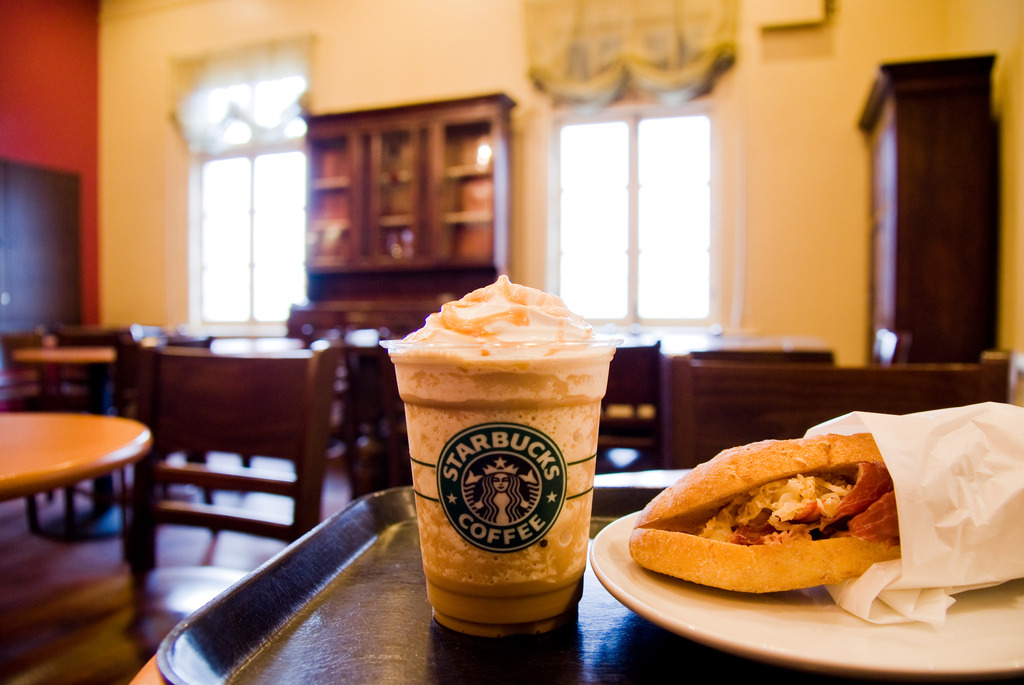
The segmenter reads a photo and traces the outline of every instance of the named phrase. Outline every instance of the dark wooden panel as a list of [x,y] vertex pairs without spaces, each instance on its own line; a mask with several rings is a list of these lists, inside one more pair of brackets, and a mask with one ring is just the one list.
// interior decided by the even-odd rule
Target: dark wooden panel
[[1011,395],[1012,354],[991,351],[972,364],[898,364],[886,366],[847,367],[816,363],[774,363],[703,361],[681,355],[667,358],[665,390],[667,411],[665,427],[676,468],[690,467],[709,459],[723,449],[767,439],[801,438],[808,428],[853,411],[903,414],[991,401],[1008,402]]
[[72,323],[81,321],[79,177],[75,174],[11,162],[0,162],[0,300],[0,327],[4,330],[21,330],[63,322]]

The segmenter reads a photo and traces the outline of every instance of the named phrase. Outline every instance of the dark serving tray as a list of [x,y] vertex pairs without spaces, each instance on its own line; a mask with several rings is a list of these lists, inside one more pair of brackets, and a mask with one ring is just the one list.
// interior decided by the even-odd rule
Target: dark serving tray
[[[465,636],[432,622],[420,560],[412,489],[399,487],[359,498],[180,624],[163,641],[157,656],[160,672],[170,683],[196,685],[219,683],[298,683],[309,685],[324,683],[636,683],[697,679],[697,671],[761,681],[775,677],[800,682],[830,681],[820,674],[792,671],[735,657],[684,639],[639,617],[610,596],[588,566],[578,620],[546,635],[494,639]],[[612,521],[642,508],[660,490],[646,488],[596,488],[590,537]]]

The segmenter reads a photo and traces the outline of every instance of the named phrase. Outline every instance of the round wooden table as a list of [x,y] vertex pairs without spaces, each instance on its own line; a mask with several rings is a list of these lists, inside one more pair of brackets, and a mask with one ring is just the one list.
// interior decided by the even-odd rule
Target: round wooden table
[[151,434],[146,426],[136,421],[120,417],[68,413],[0,412],[0,501],[71,485],[80,481],[111,473],[141,459],[148,451],[151,444]]
[[164,685],[166,681],[160,673],[156,655],[150,659],[132,680],[129,685]]
[[[151,433],[146,426],[134,420],[113,416],[67,413],[11,412],[0,414],[0,500],[12,499],[59,488],[68,488],[81,481],[109,476],[136,462],[147,454],[152,442]],[[62,531],[66,537],[78,529],[73,509],[66,504]],[[122,516],[120,526],[127,546],[127,533]],[[128,506],[122,487],[121,508]]]

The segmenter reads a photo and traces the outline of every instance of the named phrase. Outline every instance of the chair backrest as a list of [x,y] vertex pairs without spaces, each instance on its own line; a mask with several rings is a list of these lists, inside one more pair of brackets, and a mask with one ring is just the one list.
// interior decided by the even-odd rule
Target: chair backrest
[[[58,365],[57,370],[59,381],[51,392],[63,410],[90,411],[103,414],[117,409],[117,368],[116,363],[110,365],[106,371],[99,373],[99,369],[78,365]],[[130,337],[130,328],[126,326],[114,326],[67,324],[56,324],[53,330],[58,347],[105,347],[117,350],[124,340]]]
[[361,342],[333,339],[330,343],[344,351],[344,379],[342,433],[348,455],[350,483],[354,497],[385,488],[411,484],[408,442],[405,424],[404,405],[399,395],[394,367],[385,349],[372,341]]
[[122,336],[130,335],[130,327],[115,327],[62,324],[54,327],[54,333],[60,346],[94,346],[115,347]]
[[43,333],[36,331],[24,331],[22,332],[11,332],[0,335],[0,370],[23,369],[28,369],[33,367],[20,363],[12,358],[14,351],[18,349],[40,347],[43,343]]
[[688,468],[709,459],[723,449],[766,439],[784,439],[800,437],[812,426],[853,411],[903,414],[988,401],[1009,402],[1012,393],[1011,354],[989,351],[977,364],[910,364],[887,366],[842,367],[824,364],[805,364],[702,361],[683,356],[674,357],[667,368],[666,388],[672,399],[665,426],[669,432],[675,468]]
[[753,362],[821,363],[830,364],[834,363],[834,352],[824,349],[820,350],[802,349],[791,350],[787,349],[733,348],[719,348],[721,349],[696,350],[689,353],[690,357],[695,360],[712,361]]
[[212,338],[208,336],[188,336],[176,333],[169,333],[160,327],[133,324],[122,332],[116,339],[116,357],[112,377],[112,404],[117,415],[133,418],[138,417],[138,395],[140,355],[142,347],[163,347],[167,346],[203,348],[209,349],[212,343]]
[[[156,523],[172,523],[229,530],[292,541],[319,523],[323,477],[330,430],[330,411],[340,350],[319,344],[312,349],[270,354],[222,355],[203,349],[169,346],[140,348],[138,418],[152,429],[153,453],[136,468],[136,501],[132,540],[133,566],[138,570],[150,569],[155,562],[154,541]],[[289,521],[267,516],[259,511],[222,507],[204,502],[185,502],[163,499],[164,483],[189,483],[204,489],[277,494],[293,500],[293,515]],[[295,465],[292,473],[253,467],[221,469],[209,461],[196,460],[174,463],[165,458],[171,454],[200,455],[218,452],[289,460]]]
[[659,401],[659,385],[661,358],[661,345],[659,340],[648,344],[624,345],[617,347],[610,365],[607,388],[602,404],[607,407],[613,405],[657,405]]
[[5,333],[0,338],[0,410],[23,410],[36,408],[42,391],[37,370],[31,365],[23,364],[13,359],[14,350],[42,346],[43,334],[35,331]]
[[602,406],[598,438],[598,470],[614,470],[614,462],[608,464],[602,455],[611,449],[632,449],[645,458],[641,463],[650,468],[661,467],[662,449],[660,422],[662,355],[660,341],[629,344],[618,347],[610,364],[607,387]]

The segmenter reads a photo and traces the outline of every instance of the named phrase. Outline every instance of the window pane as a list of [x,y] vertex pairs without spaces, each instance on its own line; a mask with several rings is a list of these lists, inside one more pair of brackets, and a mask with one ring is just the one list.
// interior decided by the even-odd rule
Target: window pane
[[594,252],[587,254],[563,254],[560,265],[561,283],[560,294],[570,309],[589,319],[620,319],[628,314],[627,282],[628,274],[626,253]]
[[255,191],[254,202],[257,212],[279,208],[293,209],[303,207],[305,203],[306,180],[305,153],[294,151],[284,153],[266,154],[258,156],[255,161],[255,172],[254,185]]
[[707,116],[679,117],[641,120],[638,127],[639,181],[641,185],[669,185],[707,183],[710,177],[710,122]]
[[288,212],[258,213],[254,225],[255,232],[253,257],[256,264],[271,265],[275,264],[286,265],[302,264],[304,260],[304,233],[303,226],[305,214],[302,210]]
[[638,290],[637,315],[642,319],[704,319],[710,314],[710,129],[709,120],[705,115],[641,120],[638,127],[638,172],[640,182],[638,216],[638,241],[640,252],[638,263],[637,286]]
[[625,122],[570,125],[562,128],[560,136],[561,195],[560,204],[560,295],[584,317],[596,319],[619,319],[628,314],[628,263],[627,256],[629,219],[628,215],[629,129]]
[[205,164],[202,171],[202,194],[203,214],[201,239],[202,251],[202,264],[207,265],[248,265],[250,258],[250,162],[245,157],[211,161]]
[[234,215],[236,216],[208,217],[204,220],[202,243],[202,262],[204,266],[247,266],[250,260],[249,239],[249,219],[247,215]]
[[560,244],[562,252],[588,251],[596,249],[613,250],[625,252],[628,244],[628,196],[625,187],[602,193],[588,189],[570,190],[562,192],[560,227]]
[[625,188],[628,182],[628,158],[629,130],[624,121],[607,123],[570,125],[562,128],[560,139],[561,185],[562,189],[579,188],[593,189],[615,187]]
[[287,318],[290,305],[303,300],[305,293],[304,248],[306,157],[301,151],[262,155],[255,160],[254,273],[254,318],[259,321],[281,321]]
[[659,188],[641,188],[639,195],[639,245],[641,252],[649,250],[663,250],[677,253],[686,250],[707,250],[710,242],[709,189],[705,184],[697,187],[683,187],[671,190]]
[[690,251],[679,254],[652,251],[640,254],[639,265],[638,298],[638,313],[641,318],[658,319],[701,319],[709,316],[710,289],[709,254],[705,251]]
[[205,321],[240,322],[249,320],[250,302],[250,273],[247,265],[243,267],[208,267],[203,270],[202,287],[202,316]]
[[259,156],[255,162],[255,220],[254,224],[255,234],[254,258],[257,263],[280,263],[292,266],[304,260],[305,155],[299,151]]
[[268,265],[259,261],[253,273],[255,302],[253,315],[256,321],[283,321],[287,319],[291,305],[302,300],[305,294],[305,271],[302,264],[294,262],[290,264],[282,263]]
[[204,164],[202,173],[203,213],[223,212],[228,213],[248,212],[250,205],[250,162],[246,157],[210,161]]

